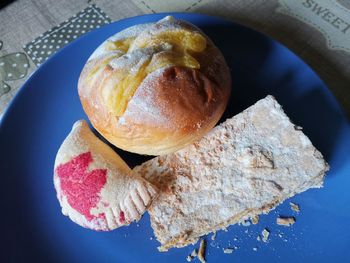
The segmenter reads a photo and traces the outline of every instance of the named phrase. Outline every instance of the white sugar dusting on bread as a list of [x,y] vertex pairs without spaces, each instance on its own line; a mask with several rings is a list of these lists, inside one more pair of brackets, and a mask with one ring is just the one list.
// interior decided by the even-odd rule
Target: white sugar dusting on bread
[[140,154],[153,155],[159,155],[173,152],[192,143],[200,138],[216,125],[222,114],[227,104],[231,88],[231,78],[228,66],[220,51],[209,38],[197,27],[185,21],[175,19],[169,16],[157,22],[132,27],[124,30],[111,37],[101,44],[89,59],[80,76],[78,84],[78,92],[84,109],[94,128],[106,139],[112,144],[121,149]]
[[125,29],[121,31],[110,37],[101,44],[92,54],[89,58],[88,61],[93,59],[108,52],[106,48],[108,43],[108,42],[112,42],[120,40],[123,40],[131,37],[135,37],[141,33],[143,31],[150,27],[153,23],[147,23],[145,24],[139,24]]

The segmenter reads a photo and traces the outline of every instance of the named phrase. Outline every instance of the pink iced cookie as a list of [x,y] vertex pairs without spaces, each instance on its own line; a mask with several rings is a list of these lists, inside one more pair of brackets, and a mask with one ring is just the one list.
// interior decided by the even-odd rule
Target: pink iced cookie
[[156,194],[156,190],[154,186],[140,177],[134,175],[128,166],[112,149],[97,138],[91,131],[85,121],[79,121],[74,124],[71,132],[64,141],[59,150],[56,157],[54,175],[54,183],[58,199],[62,207],[62,213],[70,217],[70,219],[81,226],[96,230],[108,231],[123,225],[128,225],[132,221],[140,219],[140,218],[152,201]]

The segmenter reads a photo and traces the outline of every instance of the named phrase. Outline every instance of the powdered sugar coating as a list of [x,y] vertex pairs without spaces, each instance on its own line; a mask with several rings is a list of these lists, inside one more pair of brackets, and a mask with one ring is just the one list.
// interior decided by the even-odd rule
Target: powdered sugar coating
[[158,187],[160,192],[158,199],[153,203],[149,210],[152,227],[162,246],[160,250],[166,250],[172,247],[181,247],[194,242],[201,236],[210,232],[218,230],[240,221],[244,218],[267,212],[286,199],[310,188],[317,188],[322,186],[325,173],[328,169],[328,165],[306,136],[301,131],[296,130],[277,102],[272,96],[268,96],[243,112],[216,127],[199,141],[175,153],[157,157],[133,169]]
[[[150,123],[156,123],[159,125],[164,126],[168,125],[168,120],[166,115],[162,114],[163,106],[158,103],[157,104],[157,100],[151,99],[155,96],[152,94],[154,90],[152,85],[156,79],[159,79],[164,73],[164,71],[169,67],[165,67],[157,70],[147,75],[147,76],[143,81],[141,85],[142,89],[141,88],[137,90],[134,97],[130,100],[129,105],[130,105],[129,109],[137,108],[138,111],[142,112],[147,113],[147,121]],[[140,114],[136,114],[127,110],[123,116],[123,120],[130,118],[132,118],[134,123],[141,123],[145,122],[144,116]],[[141,91],[148,95],[138,95]]]
[[144,24],[140,24],[130,27],[127,28],[121,31],[110,37],[101,44],[92,54],[89,58],[88,61],[94,59],[99,56],[104,54],[109,51],[106,49],[106,45],[111,41],[112,42],[127,39],[125,38],[135,37],[141,33],[143,31],[150,27],[153,23],[146,23]]

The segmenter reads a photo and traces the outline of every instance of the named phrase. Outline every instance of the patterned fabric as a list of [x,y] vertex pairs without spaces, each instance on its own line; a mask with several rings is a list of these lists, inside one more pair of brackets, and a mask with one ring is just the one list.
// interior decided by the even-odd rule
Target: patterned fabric
[[46,59],[52,55],[58,50],[80,36],[90,31],[103,25],[111,22],[111,19],[99,8],[95,5],[91,5],[85,9],[59,25],[52,28],[52,29],[41,35],[34,40],[24,46],[23,48],[28,55],[37,66],[44,62]]
[[[10,85],[5,82],[10,81],[18,80],[25,77],[27,73],[29,65],[29,62],[25,54],[20,52],[12,53],[0,57],[0,97],[5,94],[9,92],[11,89]],[[4,42],[0,41],[0,51],[2,48]]]

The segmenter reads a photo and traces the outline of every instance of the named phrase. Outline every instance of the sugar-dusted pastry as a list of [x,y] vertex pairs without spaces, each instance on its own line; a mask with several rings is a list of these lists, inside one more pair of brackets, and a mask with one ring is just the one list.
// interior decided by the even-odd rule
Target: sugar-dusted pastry
[[101,141],[93,134],[85,121],[78,121],[73,126],[72,130],[61,146],[56,156],[54,172],[54,184],[57,194],[58,199],[62,208],[62,213],[81,226],[95,230],[101,230],[105,231],[112,230],[120,226],[127,225],[132,221],[139,220],[156,195],[156,188],[145,180],[138,176],[133,174],[131,170],[125,162],[108,146]]
[[181,247],[197,241],[198,237],[238,222],[245,218],[268,212],[286,199],[310,188],[318,188],[322,186],[323,180],[328,167],[321,154],[312,144],[302,131],[294,126],[273,97],[268,96],[246,110],[216,127],[199,141],[175,153],[155,158],[135,168],[134,171],[148,180],[159,188],[159,196],[149,208],[151,223],[157,238],[160,242],[162,251],[175,247]]
[[220,118],[226,107],[230,92],[231,79],[229,70],[222,54],[209,38],[200,29],[189,23],[169,16],[155,23],[137,25],[126,29],[107,39],[89,58],[81,74],[78,85],[78,91],[84,109],[92,124],[109,142],[122,149],[141,154],[158,155],[172,152],[189,144],[200,138],[212,128]]

